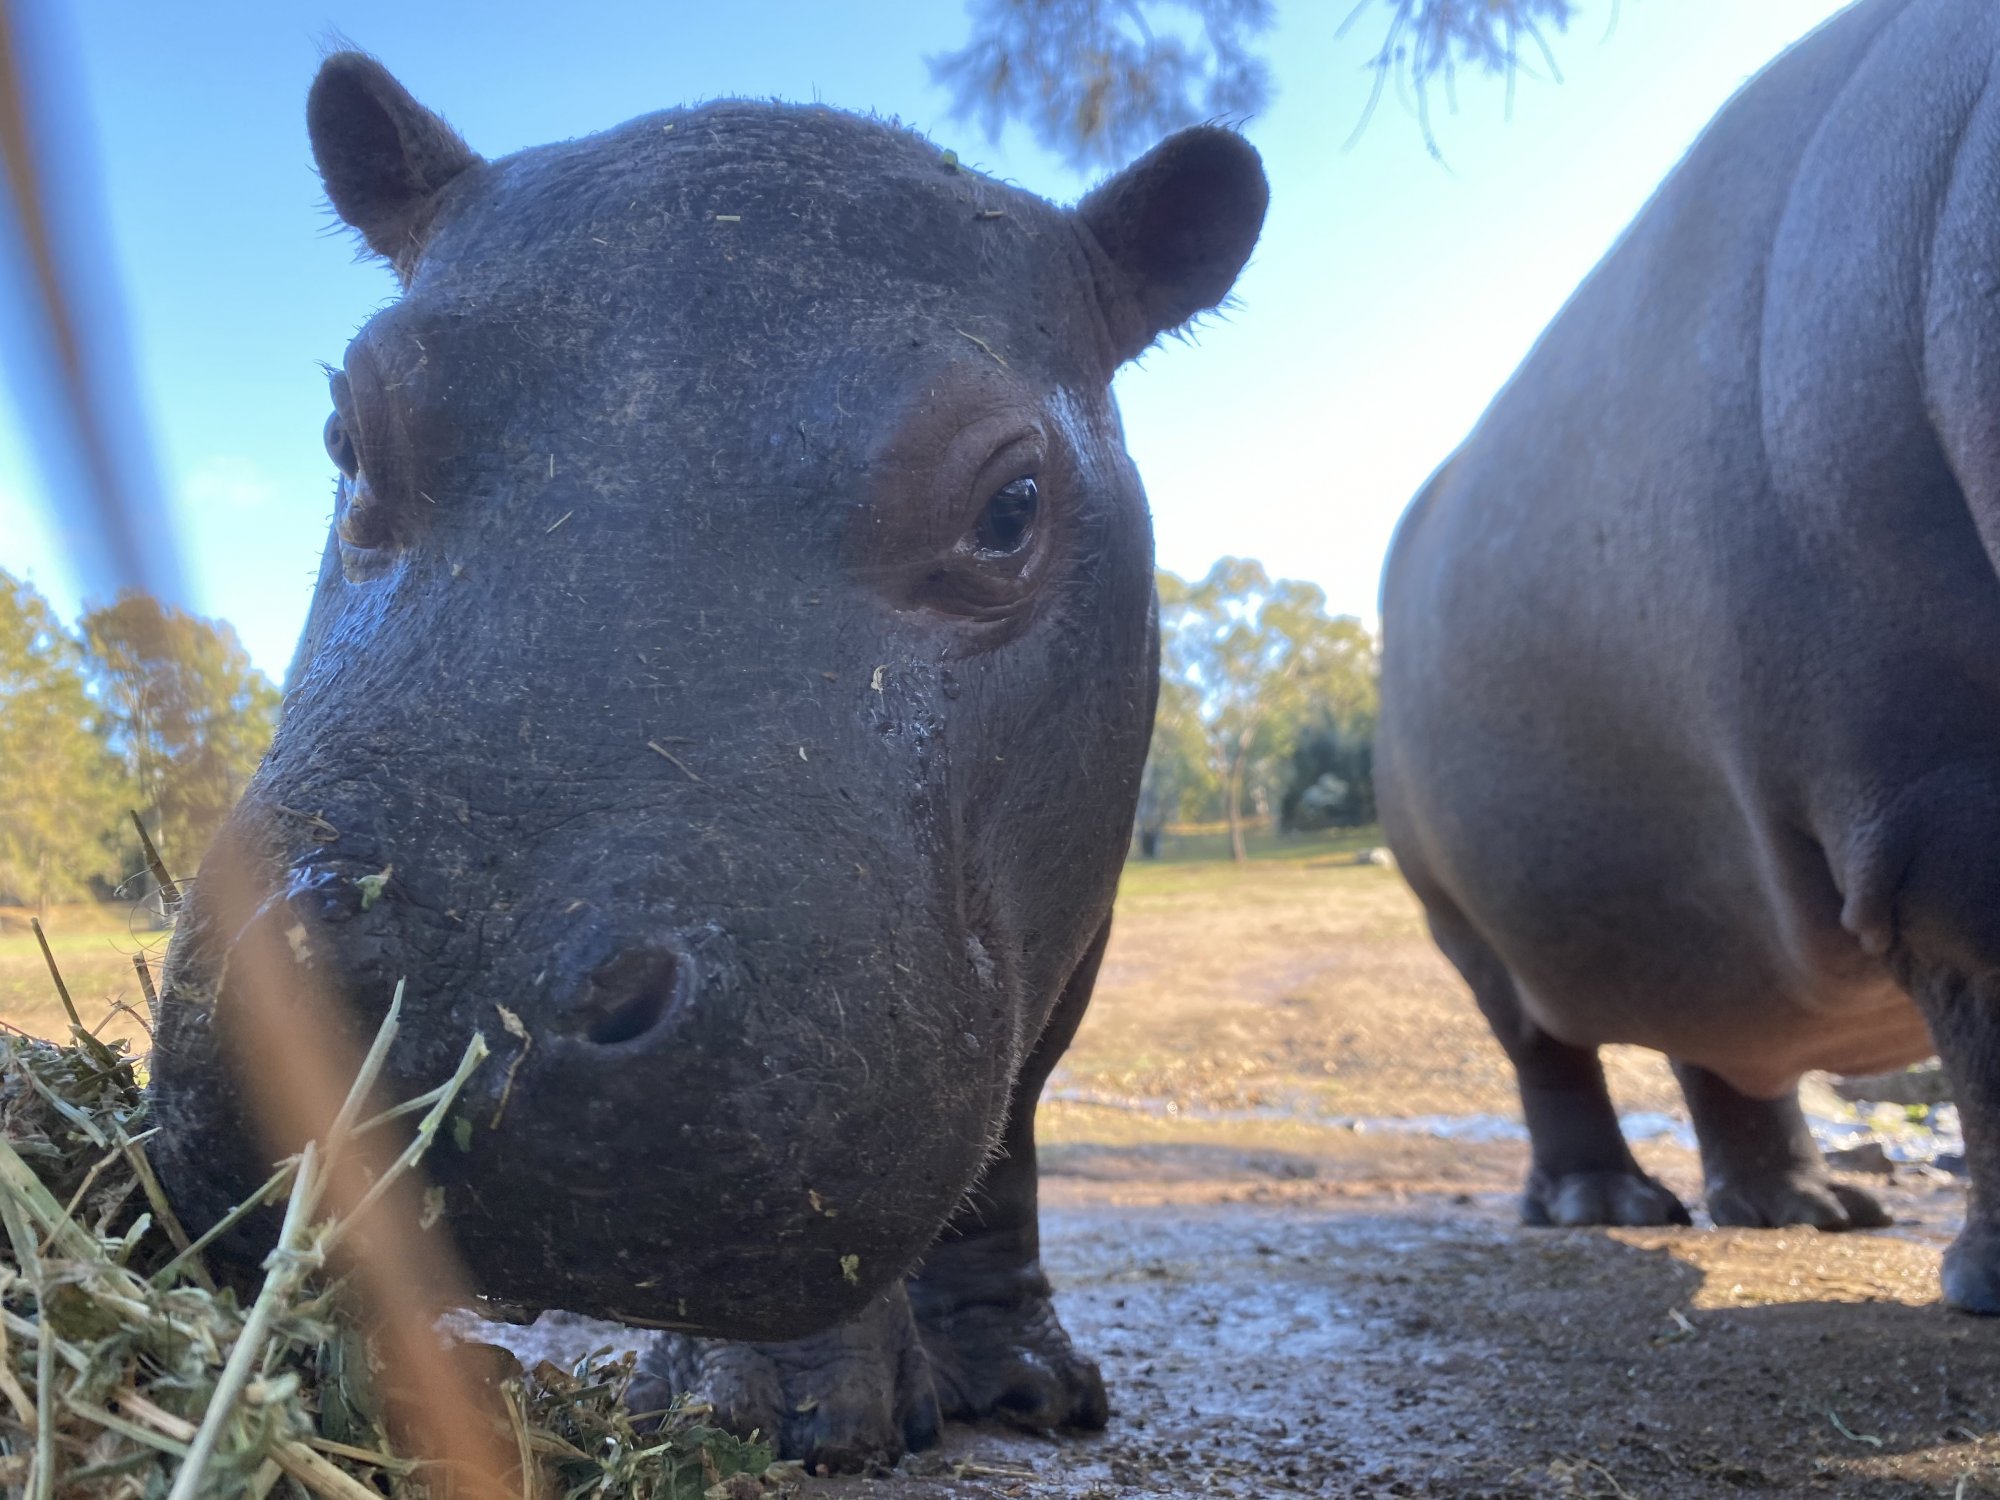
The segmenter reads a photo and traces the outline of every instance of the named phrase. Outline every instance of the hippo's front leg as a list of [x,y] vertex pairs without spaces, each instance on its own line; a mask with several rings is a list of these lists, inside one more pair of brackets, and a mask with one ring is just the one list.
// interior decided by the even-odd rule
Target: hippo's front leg
[[739,1433],[762,1432],[783,1458],[801,1460],[810,1472],[849,1472],[884,1466],[935,1443],[940,1415],[967,1421],[991,1416],[1032,1428],[1104,1426],[1108,1407],[1097,1365],[1075,1352],[1053,1309],[1050,1285],[1039,1264],[1034,1110],[1041,1088],[1073,1036],[1089,1000],[1109,932],[1108,920],[1080,962],[1015,1084],[1002,1150],[909,1282],[888,1291],[855,1320],[815,1336],[783,1343],[750,1343],[666,1334],[646,1352],[629,1397],[634,1411],[661,1409],[681,1393],[710,1403],[720,1424]]
[[968,1421],[994,1417],[1025,1428],[1103,1428],[1109,1411],[1098,1365],[1075,1350],[1053,1307],[1052,1289],[1039,1261],[1038,1182],[1034,1124],[1037,1101],[1051,1071],[1074,1036],[1089,1001],[1110,929],[1108,920],[1077,967],[1016,1085],[1001,1151],[974,1192],[951,1221],[909,1285],[910,1301],[930,1359],[939,1404],[946,1418]]
[[1437,889],[1417,884],[1435,942],[1460,972],[1514,1068],[1531,1146],[1530,1170],[1521,1200],[1521,1222],[1533,1226],[1688,1224],[1689,1214],[1673,1193],[1641,1169],[1624,1138],[1596,1048],[1570,1045],[1541,1028],[1522,1004],[1514,978],[1493,948]]
[[774,1445],[780,1458],[801,1460],[809,1472],[856,1472],[893,1463],[905,1453],[934,1445],[939,1427],[938,1402],[904,1288],[899,1284],[872,1303],[860,1317],[817,1335],[782,1343],[742,1342],[665,1334],[646,1351],[627,1398],[635,1413],[661,1410],[682,1393],[709,1403],[719,1425],[746,1437],[755,1432]]

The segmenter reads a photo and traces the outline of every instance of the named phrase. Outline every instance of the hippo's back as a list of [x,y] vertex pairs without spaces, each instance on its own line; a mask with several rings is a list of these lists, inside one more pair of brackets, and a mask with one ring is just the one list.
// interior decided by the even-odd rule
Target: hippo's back
[[[1932,265],[1964,210],[1959,170],[2000,168],[2000,132],[1983,90],[2000,20],[1981,0],[1863,0],[1796,46],[1733,100],[1551,327],[1464,445],[1405,515],[1386,568],[1381,800],[1392,845],[1426,903],[1461,914],[1506,963],[1544,1027],[1575,1042],[1637,1042],[1695,1058],[1772,1051],[1776,1074],[1790,1070],[1800,1016],[1868,1010],[1875,1036],[1888,985],[1841,924],[1842,891],[1825,848],[1847,787],[1884,769],[1879,757],[1941,753],[1884,731],[1935,699],[2000,599],[1928,409],[1926,324],[1937,315]],[[1908,574],[1973,602],[1947,620],[1911,619]],[[1874,539],[1904,552],[1908,568],[1870,554]]]

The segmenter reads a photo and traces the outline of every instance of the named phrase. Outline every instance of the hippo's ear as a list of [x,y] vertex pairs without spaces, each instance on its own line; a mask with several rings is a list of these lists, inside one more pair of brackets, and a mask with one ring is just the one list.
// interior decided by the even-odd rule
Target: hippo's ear
[[376,60],[360,52],[344,51],[326,57],[310,90],[307,109],[309,133],[316,163],[332,205],[343,220],[358,230],[373,251],[391,261],[406,281],[424,240],[437,195],[451,180],[481,160],[446,122],[423,106]]
[[1075,211],[1116,272],[1116,284],[1107,290],[1106,315],[1118,361],[1126,361],[1150,346],[1159,335],[1222,303],[1246,262],[1259,235],[1268,201],[1268,186],[1258,154],[1239,134],[1223,128],[1204,126],[1180,130],[1086,196]]

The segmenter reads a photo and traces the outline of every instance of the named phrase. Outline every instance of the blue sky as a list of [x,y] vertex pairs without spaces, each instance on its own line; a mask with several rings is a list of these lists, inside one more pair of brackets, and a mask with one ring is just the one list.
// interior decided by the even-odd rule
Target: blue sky
[[[923,60],[964,40],[966,17],[952,0],[733,0],[728,4],[363,0],[210,0],[199,7],[137,6],[126,0],[30,0],[87,133],[68,153],[72,171],[98,168],[104,261],[122,284],[135,421],[150,436],[163,517],[181,537],[188,603],[234,621],[258,664],[280,674],[303,616],[327,521],[332,470],[319,441],[328,401],[320,367],[394,290],[387,271],[355,260],[349,236],[330,227],[303,133],[303,98],[325,39],[337,34],[374,52],[486,155],[593,131],[650,110],[725,94],[808,99],[900,116],[983,169],[1066,201],[1090,185],[1016,131],[997,146],[954,121]],[[1428,157],[1414,118],[1392,98],[1347,150],[1369,83],[1361,65],[1381,34],[1372,15],[1335,37],[1352,0],[1277,0],[1274,103],[1246,129],[1265,157],[1274,193],[1265,235],[1228,317],[1153,353],[1118,381],[1130,444],[1153,502],[1161,564],[1195,574],[1225,552],[1260,557],[1276,573],[1318,581],[1336,608],[1372,619],[1381,556],[1401,506],[1468,430],[1536,336],[1725,99],[1764,62],[1841,6],[1829,0],[1621,0],[1587,0],[1571,35],[1554,43],[1564,82],[1522,77],[1508,117],[1499,83],[1461,81],[1456,116],[1434,109],[1446,166]],[[24,436],[43,394],[21,387],[15,358],[0,413],[0,569],[29,576],[71,618],[94,588],[65,557],[52,484]],[[21,348],[23,305],[0,257],[0,345]]]

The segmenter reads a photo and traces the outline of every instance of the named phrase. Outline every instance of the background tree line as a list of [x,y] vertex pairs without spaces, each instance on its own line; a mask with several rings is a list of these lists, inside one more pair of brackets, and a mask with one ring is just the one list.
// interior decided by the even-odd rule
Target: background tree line
[[[968,0],[972,31],[962,50],[929,59],[933,79],[952,93],[956,117],[975,121],[996,141],[1008,121],[1022,122],[1040,143],[1085,169],[1121,165],[1172,130],[1207,120],[1243,121],[1268,107],[1274,90],[1267,55],[1280,0]],[[1373,23],[1380,40],[1366,63],[1373,80],[1357,117],[1356,134],[1392,87],[1416,116],[1432,154],[1440,151],[1432,130],[1431,87],[1442,84],[1448,107],[1455,107],[1455,82],[1462,72],[1506,78],[1510,98],[1524,52],[1551,78],[1561,77],[1549,35],[1564,32],[1578,13],[1580,0],[1351,0],[1322,10],[1338,34]]]
[[1244,824],[1251,818],[1267,818],[1281,828],[1300,830],[1361,826],[1375,821],[1372,754],[1378,706],[1379,642],[1357,619],[1328,614],[1324,592],[1311,583],[1271,578],[1255,560],[1223,558],[1201,580],[1191,583],[1163,570],[1158,576],[1162,657],[1159,709],[1141,793],[1136,832],[1141,856],[1154,856],[1167,823],[1215,820],[1228,823],[1234,858],[1244,858]]
[[280,694],[249,660],[229,625],[188,615],[135,592],[86,613],[71,632],[32,586],[0,570],[0,905],[34,906],[109,894],[140,862],[127,811],[138,811],[172,870],[192,870],[269,744]]

